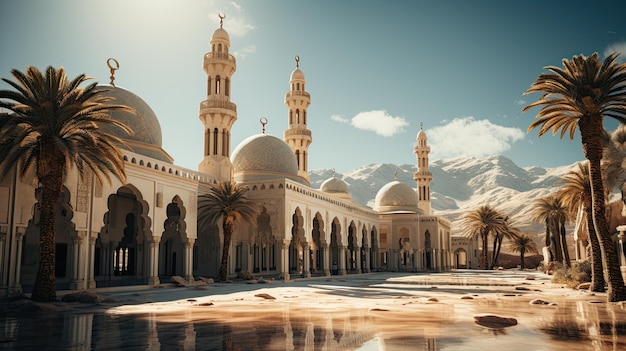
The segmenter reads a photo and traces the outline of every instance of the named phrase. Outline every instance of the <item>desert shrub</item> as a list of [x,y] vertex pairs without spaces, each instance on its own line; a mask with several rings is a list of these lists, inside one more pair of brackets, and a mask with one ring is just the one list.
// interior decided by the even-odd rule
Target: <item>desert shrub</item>
[[240,270],[237,275],[237,279],[246,280],[251,280],[253,277],[251,273],[249,271],[245,270]]
[[555,283],[564,284],[569,287],[573,288],[577,286],[582,283],[590,282],[591,274],[591,267],[589,261],[573,262],[571,268],[566,267],[562,263],[558,262],[554,262],[554,271],[552,277],[552,282]]

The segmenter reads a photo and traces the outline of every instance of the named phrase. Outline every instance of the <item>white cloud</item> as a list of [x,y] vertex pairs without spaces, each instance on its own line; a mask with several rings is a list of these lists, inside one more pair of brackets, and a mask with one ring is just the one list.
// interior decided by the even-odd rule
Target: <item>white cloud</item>
[[244,47],[241,51],[235,51],[231,54],[234,54],[232,55],[238,58],[245,59],[245,58],[248,54],[252,54],[256,53],[256,46],[254,45]]
[[515,104],[518,106],[526,105],[527,103],[527,101],[525,100],[521,100],[521,99],[519,100],[515,100]]
[[340,123],[349,123],[350,121],[350,120],[340,115],[336,114],[335,114],[331,116],[331,120]]
[[388,114],[387,111],[381,110],[375,110],[373,111],[361,112],[359,113],[351,119],[351,125],[358,129],[372,131],[382,136],[389,137],[401,132],[405,132],[404,127],[410,124],[402,117],[395,117]]
[[[225,15],[223,22],[223,27],[230,35],[239,36],[239,37],[244,36],[249,32],[256,29],[256,27],[250,23],[248,23],[246,18],[243,15],[239,14],[242,10],[241,6],[236,3],[232,2],[230,4],[236,11],[232,11],[214,10],[209,12],[209,19],[217,25],[219,25],[220,20],[219,16],[220,14]],[[233,13],[237,13],[234,16]]]
[[615,42],[608,45],[604,52],[604,57],[606,57],[615,52],[621,53],[620,54],[620,55],[617,59],[617,61],[622,63],[626,62],[626,41],[622,41],[620,42]]
[[234,8],[239,12],[241,12],[242,6],[235,2],[236,1],[232,1],[231,0],[230,5]]
[[481,157],[500,154],[510,149],[511,144],[519,140],[523,140],[526,133],[518,128],[506,127],[494,124],[487,119],[477,120],[473,117],[466,117],[456,118],[444,125],[432,128],[427,131],[428,143],[430,144],[432,152],[431,158],[448,158],[462,156],[468,156]]

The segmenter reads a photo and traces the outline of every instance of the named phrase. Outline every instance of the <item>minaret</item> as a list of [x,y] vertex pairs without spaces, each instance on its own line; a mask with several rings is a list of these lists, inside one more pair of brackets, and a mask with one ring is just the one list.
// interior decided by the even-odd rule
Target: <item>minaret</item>
[[204,157],[199,166],[199,171],[213,176],[220,180],[230,180],[232,175],[232,165],[230,161],[230,148],[231,128],[237,118],[236,105],[230,101],[231,89],[231,77],[236,70],[236,59],[229,52],[230,41],[228,33],[222,28],[224,15],[220,13],[220,27],[214,32],[210,42],[211,51],[205,54],[203,60],[203,68],[207,76],[207,98],[200,105],[199,118],[204,125]]
[[310,183],[308,172],[308,148],[312,141],[311,131],[307,129],[307,109],[310,104],[310,94],[304,90],[306,81],[303,73],[299,68],[299,56],[295,56],[296,68],[291,74],[290,83],[290,91],[285,94],[285,104],[288,108],[288,128],[284,133],[284,141],[291,147],[295,154],[298,165],[298,175]]
[[430,215],[431,213],[430,184],[432,180],[432,173],[430,173],[428,168],[429,162],[429,156],[430,148],[427,143],[427,139],[426,134],[423,129],[423,124],[420,122],[420,130],[417,135],[416,144],[414,147],[414,152],[417,159],[417,170],[414,174],[414,179],[417,183],[418,205],[425,215]]

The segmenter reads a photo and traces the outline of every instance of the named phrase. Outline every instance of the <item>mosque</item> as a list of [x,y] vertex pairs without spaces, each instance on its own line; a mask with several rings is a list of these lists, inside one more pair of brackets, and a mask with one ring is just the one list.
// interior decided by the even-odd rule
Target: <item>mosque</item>
[[[353,202],[347,182],[333,176],[316,189],[311,188],[308,172],[308,149],[313,140],[307,122],[311,97],[297,57],[284,101],[287,108],[288,127],[281,138],[263,133],[248,137],[231,151],[231,131],[237,118],[237,106],[231,99],[231,78],[236,70],[236,59],[229,53],[230,39],[221,22],[210,40],[211,49],[203,56],[203,69],[207,76],[206,99],[200,103],[199,118],[204,128],[204,156],[196,171],[176,166],[172,158],[162,147],[162,132],[156,115],[147,103],[129,90],[110,84],[101,86],[119,103],[134,107],[136,115],[115,111],[112,116],[133,128],[134,136],[121,135],[131,150],[123,150],[127,183],[114,179],[111,184],[100,184],[92,177],[80,178],[74,169],[68,172],[59,202],[56,220],[56,265],[57,289],[81,290],[108,286],[167,283],[175,275],[191,280],[218,275],[222,240],[221,225],[197,228],[197,200],[215,181],[230,180],[249,189],[247,196],[259,205],[260,211],[255,224],[237,223],[230,248],[229,275],[235,277],[242,272],[287,280],[302,277],[354,274],[379,271],[435,272],[472,266],[470,256],[477,256],[475,242],[452,240],[450,220],[431,214],[430,184],[433,178],[428,168],[430,149],[425,131],[420,128],[413,151],[417,159],[416,188],[393,179],[378,191],[373,209]],[[14,173],[0,182],[0,296],[13,296],[32,290],[39,259],[39,225],[37,180],[33,177],[22,179]],[[113,73],[117,61],[108,60]]]

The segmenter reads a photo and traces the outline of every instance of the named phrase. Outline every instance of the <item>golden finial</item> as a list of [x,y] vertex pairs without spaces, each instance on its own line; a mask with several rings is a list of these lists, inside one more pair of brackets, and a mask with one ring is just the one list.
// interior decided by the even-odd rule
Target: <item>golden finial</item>
[[263,117],[260,118],[260,122],[262,125],[262,133],[265,134],[265,126],[268,122],[267,118]]
[[[115,86],[114,82],[115,78],[114,76],[115,72],[115,71],[119,69],[119,63],[116,59],[112,58],[109,58],[107,61],[107,66],[109,67],[110,71],[110,84],[113,86]],[[113,65],[112,63],[113,61]]]
[[420,122],[420,130],[423,130],[423,122]]
[[398,171],[394,172],[394,181],[395,181],[399,180],[397,178],[397,172]]
[[296,55],[295,58],[296,64],[296,68],[299,68],[299,59],[300,61],[299,55]]
[[332,170],[332,177],[335,178],[335,173],[336,175],[335,169],[334,167]]
[[220,19],[220,28],[224,27],[223,26],[223,21],[226,16],[224,15],[226,14],[220,13],[219,12],[218,16]]

